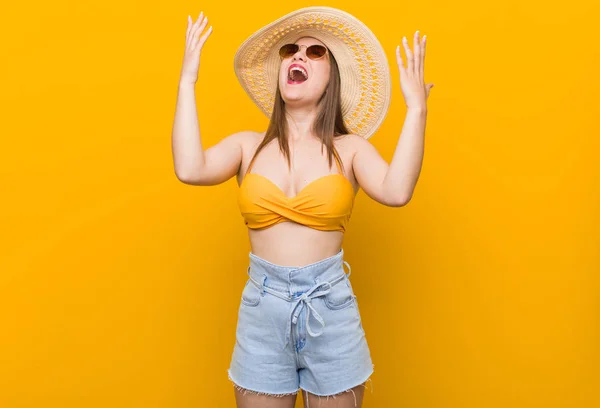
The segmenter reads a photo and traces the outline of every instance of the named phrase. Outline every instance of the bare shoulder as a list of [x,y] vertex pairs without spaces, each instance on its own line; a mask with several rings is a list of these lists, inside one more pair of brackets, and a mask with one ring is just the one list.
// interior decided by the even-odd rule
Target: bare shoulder
[[249,130],[245,130],[238,133],[237,136],[241,147],[242,155],[241,162],[238,171],[238,181],[242,181],[241,180],[246,171],[252,158],[256,151],[259,145],[264,138],[266,131],[261,132]]
[[249,130],[245,130],[235,134],[242,148],[244,156],[248,155],[256,149],[258,145],[263,139],[266,132],[260,132]]
[[337,141],[339,147],[350,153],[353,158],[356,153],[364,150],[373,148],[372,144],[365,138],[355,134],[346,134],[348,135],[338,136]]
[[259,132],[251,130],[244,130],[231,134],[224,139],[223,140],[224,144],[231,146],[234,146],[241,151],[242,161],[245,161],[248,156],[253,154],[257,147],[264,137],[265,132]]
[[243,148],[252,143],[260,137],[260,133],[255,131],[249,130],[243,130],[238,132],[231,134],[224,139],[232,143],[239,144]]

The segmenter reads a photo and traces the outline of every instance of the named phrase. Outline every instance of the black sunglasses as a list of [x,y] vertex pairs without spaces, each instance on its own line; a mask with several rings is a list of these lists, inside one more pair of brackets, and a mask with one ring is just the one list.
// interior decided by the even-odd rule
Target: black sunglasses
[[321,58],[327,53],[328,49],[324,46],[316,44],[308,46],[295,44],[285,44],[279,49],[279,54],[282,59],[289,58],[296,54],[301,47],[307,47],[306,52],[307,57],[313,60],[316,60]]

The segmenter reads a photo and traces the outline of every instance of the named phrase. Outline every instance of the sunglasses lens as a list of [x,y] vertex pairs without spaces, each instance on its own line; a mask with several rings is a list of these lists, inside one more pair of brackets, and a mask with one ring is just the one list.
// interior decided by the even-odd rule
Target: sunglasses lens
[[280,48],[279,53],[282,59],[283,58],[288,58],[292,56],[298,51],[299,47],[298,45],[294,44],[285,44]]
[[[307,57],[311,59],[318,59],[324,56],[327,51],[326,47],[316,44],[307,47],[306,52]],[[300,48],[300,46],[296,44],[285,44],[280,48],[279,52],[280,58],[289,58],[296,54]]]
[[326,52],[326,48],[324,46],[318,45],[314,44],[316,45],[312,45],[307,48],[306,53],[309,58],[314,59],[320,58],[324,56]]

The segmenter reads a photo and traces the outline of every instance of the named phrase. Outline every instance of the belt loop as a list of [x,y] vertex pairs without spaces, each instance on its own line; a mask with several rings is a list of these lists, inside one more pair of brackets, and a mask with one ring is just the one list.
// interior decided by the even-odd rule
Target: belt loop
[[[267,275],[265,274],[263,274],[263,278],[261,284],[260,282],[260,286],[259,290],[261,291],[261,295],[264,296],[265,296],[266,291],[265,288],[265,283],[267,279]],[[248,266],[248,267],[247,271],[250,278],[251,279],[254,281],[251,274],[250,275],[251,266]]]
[[351,273],[351,269],[350,264],[346,261],[342,262],[348,267],[348,274],[347,272],[346,276],[348,279]]

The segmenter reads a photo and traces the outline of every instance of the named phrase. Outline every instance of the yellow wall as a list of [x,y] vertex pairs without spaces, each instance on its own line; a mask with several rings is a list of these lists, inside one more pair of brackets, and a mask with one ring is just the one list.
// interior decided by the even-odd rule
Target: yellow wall
[[[235,339],[235,325],[249,247],[244,225],[236,207],[236,180],[211,188],[191,187],[178,182],[173,173],[170,139],[187,16],[205,10],[215,28],[202,57],[198,104],[205,147],[241,129],[264,130],[267,121],[244,94],[233,73],[233,52],[253,30],[308,2],[256,2],[42,1],[4,5],[1,20],[0,102],[2,106],[0,164],[2,191],[0,270],[0,407],[17,408],[139,408],[234,407],[233,390],[226,373]],[[360,17],[379,36],[392,64],[394,97],[387,121],[371,141],[389,161],[398,138],[405,112],[394,57],[395,45],[418,29],[429,37],[425,80],[436,83],[430,100],[424,166],[413,200],[403,209],[386,208],[359,194],[345,245],[375,366],[372,393],[367,390],[364,407],[457,408],[599,407],[600,292],[599,91],[598,2],[578,0],[565,3],[507,1],[496,3],[469,1],[383,2],[329,1]]]

